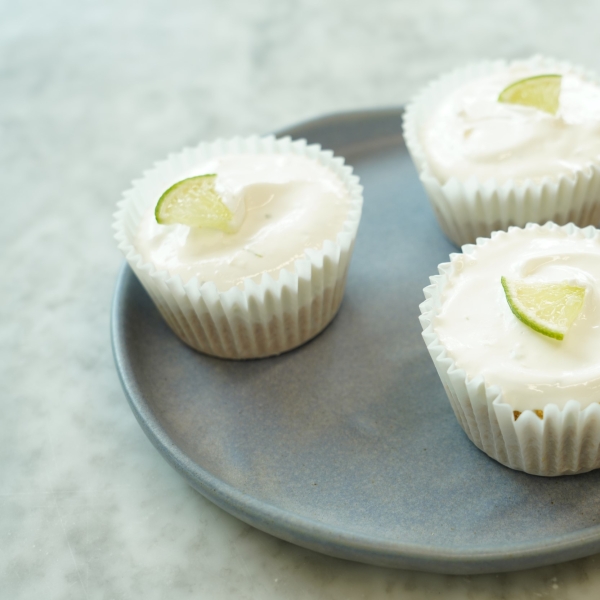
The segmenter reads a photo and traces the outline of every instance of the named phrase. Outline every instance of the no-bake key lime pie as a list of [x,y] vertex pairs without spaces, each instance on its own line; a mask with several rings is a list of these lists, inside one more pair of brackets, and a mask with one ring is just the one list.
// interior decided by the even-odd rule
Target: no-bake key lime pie
[[484,452],[507,466],[534,474],[551,476],[584,472],[600,467],[600,231],[591,227],[580,229],[571,224],[566,226],[529,224],[526,228],[494,233],[490,239],[480,239],[477,245],[465,245],[462,253],[451,255],[450,262],[440,265],[439,274],[425,290],[426,301],[421,305],[423,336],[458,420],[470,439]]
[[451,73],[433,82],[410,103],[405,113],[404,130],[407,145],[443,231],[455,244],[473,243],[479,236],[489,236],[492,231],[534,222],[542,224],[551,221],[561,224],[572,222],[579,226],[598,225],[600,221],[600,86],[594,74],[566,63],[539,57],[507,63],[503,61],[479,63]]
[[320,332],[330,322],[340,306],[362,206],[362,187],[344,160],[305,142],[269,136],[215,142],[182,152],[155,166],[126,193],[115,219],[116,237],[129,263],[173,331],[190,346],[205,353],[227,358],[254,358],[279,354],[302,344]]

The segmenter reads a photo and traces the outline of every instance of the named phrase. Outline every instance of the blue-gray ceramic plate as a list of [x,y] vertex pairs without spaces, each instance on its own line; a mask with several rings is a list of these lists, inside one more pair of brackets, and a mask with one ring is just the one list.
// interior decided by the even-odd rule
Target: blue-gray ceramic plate
[[418,306],[429,277],[455,248],[445,239],[437,225],[405,147],[401,134],[401,108],[343,114],[314,120],[278,133],[316,142],[342,156],[355,168],[365,188],[364,210],[343,304],[337,317],[323,333],[303,347],[279,357],[245,362],[225,361],[201,355],[182,344],[160,318],[151,301],[126,265],[116,286],[112,320],[112,335],[116,364],[131,407],[145,432],[164,457],[203,495],[241,520],[283,539],[331,555],[373,564],[447,573],[478,573],[522,569],[580,557],[600,551],[600,472],[570,477],[544,479],[508,469],[484,455],[469,441],[457,423],[421,337]]

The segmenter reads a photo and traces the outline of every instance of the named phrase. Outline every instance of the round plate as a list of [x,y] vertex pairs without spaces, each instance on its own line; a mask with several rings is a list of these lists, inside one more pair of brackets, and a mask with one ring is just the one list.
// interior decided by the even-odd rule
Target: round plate
[[242,362],[226,361],[201,355],[182,344],[165,324],[130,269],[124,265],[116,289],[111,321],[115,362],[132,409],[146,434],[166,459],[203,495],[243,521],[290,542],[327,554],[373,564],[449,573],[477,573],[522,569],[580,557],[600,551],[600,472],[554,479],[540,478],[505,468],[482,453],[468,440],[456,421],[422,339],[418,307],[429,278],[455,248],[444,238],[436,223],[401,137],[401,108],[343,114],[317,119],[277,133],[306,138],[336,152],[353,165],[365,188],[365,205],[343,304],[337,317],[323,333],[301,348],[275,358]]

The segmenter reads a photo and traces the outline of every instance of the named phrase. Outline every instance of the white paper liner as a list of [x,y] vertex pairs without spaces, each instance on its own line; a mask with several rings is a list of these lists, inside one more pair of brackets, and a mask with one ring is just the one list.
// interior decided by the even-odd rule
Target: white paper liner
[[[442,185],[432,173],[420,140],[420,134],[433,110],[441,100],[459,87],[468,82],[508,68],[509,63],[505,61],[489,61],[474,64],[447,74],[429,84],[407,106],[403,120],[404,138],[441,228],[449,239],[459,246],[474,242],[479,237],[487,237],[495,230],[507,230],[509,226],[523,227],[529,222],[542,223],[552,221],[562,225],[571,222],[581,227],[600,224],[600,163],[590,163],[572,174],[517,182],[510,180],[499,184],[493,180],[479,181],[475,177],[463,182],[453,176]],[[600,82],[593,72],[550,58],[535,56],[526,60],[516,62],[551,72],[575,72],[588,80]]]
[[[455,271],[451,256],[451,262],[439,264],[439,274],[430,278],[432,284],[424,289],[426,299],[420,306],[421,312],[420,321],[423,328],[423,337],[458,421],[471,441],[491,457],[510,468],[541,476],[553,476],[583,473],[600,467],[600,403],[591,403],[583,409],[576,400],[569,400],[561,410],[555,403],[537,407],[544,412],[541,419],[533,410],[525,410],[515,420],[514,407],[504,401],[501,389],[497,386],[488,386],[480,375],[470,378],[464,370],[457,367],[453,359],[449,357],[432,325],[441,305],[443,290]],[[598,238],[600,231],[591,227],[580,229],[571,224],[561,227],[552,222],[543,226],[528,224],[525,229],[540,228],[565,231],[568,235],[590,238]],[[463,254],[473,254],[477,247],[491,242],[489,238],[477,240],[477,245],[466,245],[462,248]],[[493,232],[491,239],[499,235],[510,235],[522,230],[510,227],[509,232]]]
[[[362,188],[351,167],[344,164],[344,160],[317,145],[308,145],[305,140],[292,141],[289,137],[280,138],[252,136],[201,144],[194,148],[188,148],[155,165],[125,193],[114,216],[115,239],[128,262],[172,330],[188,345],[204,353],[229,359],[245,359],[276,355],[301,345],[319,333],[334,317],[342,300],[347,273],[362,210]],[[293,269],[282,269],[276,278],[264,273],[259,283],[246,278],[242,289],[235,287],[223,292],[212,282],[199,283],[196,277],[184,284],[179,276],[172,276],[145,262],[134,246],[134,239],[144,213],[169,186],[189,175],[190,170],[218,155],[233,154],[282,154],[302,155],[317,161],[337,175],[347,188],[350,198],[350,208],[346,219],[334,240],[325,240],[320,250],[306,249],[303,258],[294,262]]]

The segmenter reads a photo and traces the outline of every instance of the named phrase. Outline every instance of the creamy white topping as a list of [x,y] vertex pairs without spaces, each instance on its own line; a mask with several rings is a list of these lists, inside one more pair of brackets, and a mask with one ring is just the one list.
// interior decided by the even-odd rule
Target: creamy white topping
[[501,182],[511,179],[519,181],[572,173],[590,163],[600,161],[600,87],[572,72],[563,72],[558,111],[555,115],[530,107],[498,102],[498,96],[505,87],[521,79],[535,75],[561,72],[536,69],[522,63],[516,63],[507,69],[469,83],[454,91],[438,105],[421,132],[421,140],[432,174],[443,183],[453,176],[464,182],[473,177],[480,181],[491,179]]
[[[494,238],[491,242],[478,247],[474,255],[457,255],[454,261],[456,271],[444,290],[441,310],[432,324],[448,354],[472,378],[481,374],[488,385],[497,385],[502,389],[504,398],[515,410],[542,409],[550,403],[563,407],[570,398],[579,401],[583,407],[600,399],[600,241],[579,236],[569,236],[562,231],[553,232],[540,228],[523,230]],[[534,331],[515,317],[509,308],[500,280],[502,275],[534,282],[570,281],[586,287],[585,301],[581,313],[561,342]]]
[[325,240],[335,241],[337,234],[341,231],[349,210],[350,196],[342,181],[330,169],[307,157],[295,155],[227,155],[212,160],[181,178],[210,173],[217,174],[216,189],[241,224],[237,233],[230,234],[215,230],[192,228],[182,225],[160,225],[155,221],[153,204],[144,215],[134,244],[146,262],[153,263],[157,270],[180,276],[184,283],[195,277],[201,282],[213,281],[219,290],[224,291],[234,286],[241,286],[245,277],[258,281],[264,272],[276,277],[281,269],[291,266],[295,260],[302,258],[306,249],[320,249]]

